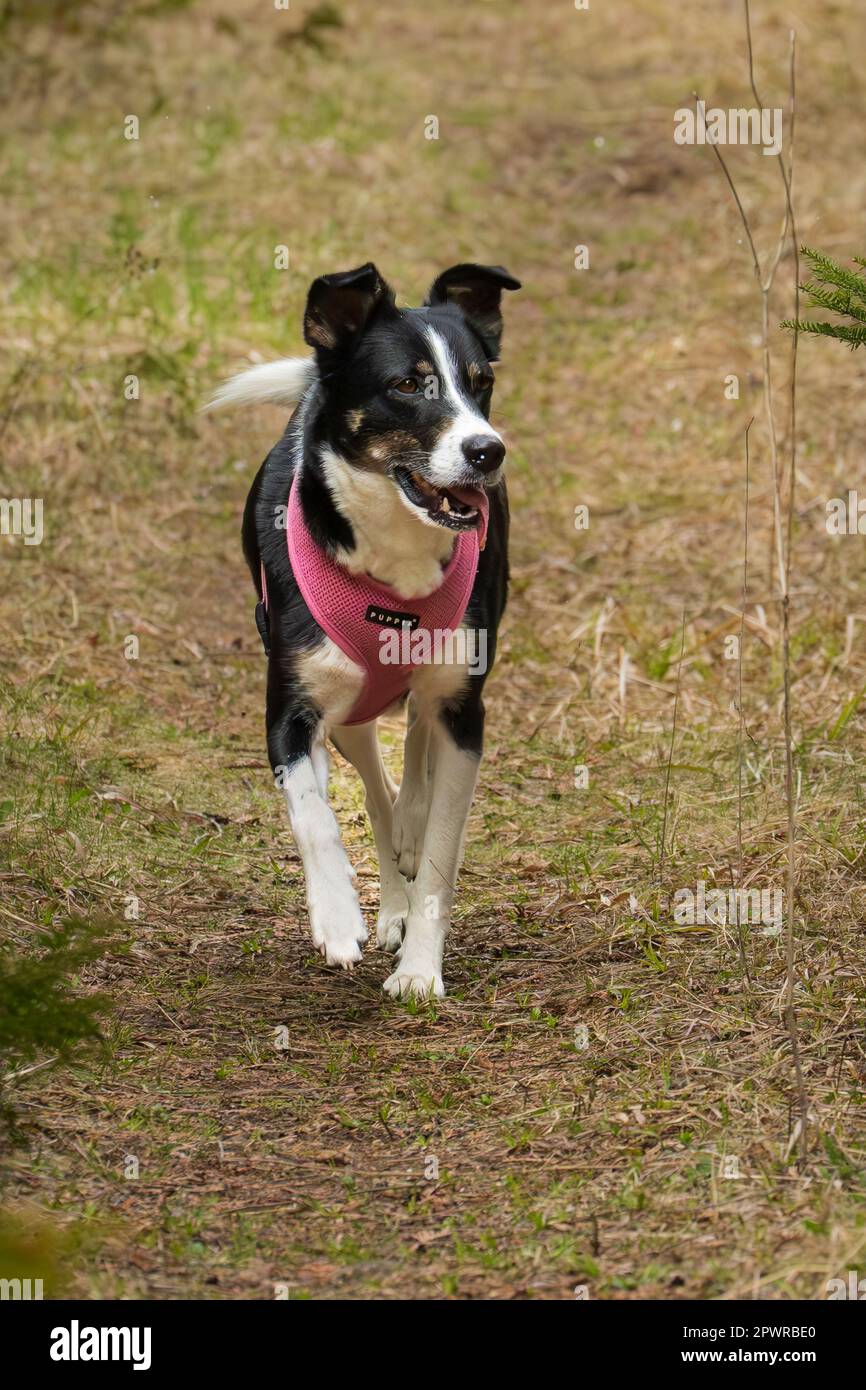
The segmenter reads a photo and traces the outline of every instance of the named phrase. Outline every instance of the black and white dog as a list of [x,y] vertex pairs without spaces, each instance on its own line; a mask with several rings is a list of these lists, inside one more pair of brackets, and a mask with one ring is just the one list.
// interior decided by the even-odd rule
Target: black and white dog
[[383,765],[374,718],[359,723],[353,714],[372,707],[363,690],[369,674],[316,619],[293,569],[286,533],[287,499],[294,488],[304,541],[323,566],[337,567],[346,582],[377,585],[391,600],[387,612],[372,604],[362,618],[387,625],[414,621],[410,609],[438,591],[463,536],[474,540],[462,627],[484,632],[489,671],[507,591],[508,507],[503,472],[505,446],[488,421],[502,329],[500,292],[521,287],[503,268],[461,264],[437,277],[422,308],[397,309],[393,292],[371,263],[350,272],[321,276],[309,288],[303,334],[315,355],[256,366],[225,384],[212,405],[270,402],[296,406],[285,433],[259,470],[245,508],[242,546],[261,600],[256,617],[269,654],[266,721],[269,757],[277,783],[285,792],[292,829],[303,861],[312,939],[329,963],[351,969],[367,936],[350,865],[328,799],[328,738],[362,777],[380,866],[379,944],[399,961],[383,986],[390,995],[443,995],[442,952],[450,921],[466,821],[476,782],[484,732],[483,677],[457,661],[420,663],[407,676],[408,722],[402,783],[398,790]]

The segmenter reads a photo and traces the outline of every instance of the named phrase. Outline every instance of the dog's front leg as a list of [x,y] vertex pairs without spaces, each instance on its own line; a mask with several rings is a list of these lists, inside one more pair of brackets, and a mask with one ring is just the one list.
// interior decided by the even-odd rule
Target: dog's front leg
[[413,881],[418,871],[427,819],[430,793],[428,764],[430,739],[430,727],[429,712],[421,713],[415,695],[410,693],[408,705],[408,723],[404,751],[404,763],[401,783],[393,811],[393,845],[398,869],[405,879]]
[[355,875],[342,844],[336,819],[326,800],[313,760],[314,751],[321,775],[322,765],[317,749],[322,731],[308,711],[291,708],[268,714],[268,750],[277,785],[284,791],[292,829],[304,866],[307,902],[313,943],[329,963],[349,968],[361,958],[361,946],[367,934],[355,886]]
[[373,830],[379,863],[380,889],[380,905],[377,927],[377,940],[380,947],[389,952],[397,950],[402,942],[404,925],[409,908],[405,882],[398,869],[392,842],[392,809],[397,790],[384,765],[378,741],[375,722],[371,724],[339,727],[331,731],[331,740],[345,758],[355,766],[365,786],[366,806]]
[[409,889],[410,906],[398,968],[385,980],[384,989],[393,996],[444,996],[442,965],[445,938],[449,929],[466,823],[478,775],[480,752],[458,746],[448,722],[437,718],[432,729],[432,781],[429,812],[417,874]]

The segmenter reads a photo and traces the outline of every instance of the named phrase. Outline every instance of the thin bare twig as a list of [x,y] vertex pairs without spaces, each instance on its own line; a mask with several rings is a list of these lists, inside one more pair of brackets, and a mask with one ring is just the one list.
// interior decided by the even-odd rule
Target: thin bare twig
[[[737,844],[738,866],[737,888],[743,887],[744,867],[742,831],[743,791],[743,747],[745,731],[745,723],[743,699],[743,677],[745,618],[748,594],[748,555],[749,535],[748,526],[750,474],[749,432],[755,420],[751,417],[745,429],[744,541],[743,554],[743,577],[738,654],[738,693],[737,698],[738,718],[737,771]],[[738,911],[739,944],[741,963],[745,976],[749,979],[749,974],[742,920]]]
[[684,605],[682,617],[680,651],[677,669],[677,676],[674,700],[671,735],[665,778],[663,806],[663,815],[659,854],[659,883],[661,888],[662,883],[665,855],[669,790],[672,761],[676,735],[678,710],[680,692],[682,664],[684,652],[684,641],[686,621],[686,610]]
[[[796,811],[794,799],[790,629],[790,578],[796,467],[796,389],[797,333],[793,337],[790,391],[789,437],[790,457],[785,528],[782,519],[782,487],[774,409],[772,367],[769,340],[770,295],[786,241],[790,237],[793,249],[796,319],[799,309],[799,261],[792,193],[794,172],[795,36],[792,30],[789,71],[789,165],[786,170],[783,145],[776,157],[785,194],[785,210],[779,239],[765,276],[748,218],[733,179],[716,142],[710,142],[735,201],[744,228],[761,296],[762,328],[763,394],[769,441],[773,507],[773,521],[782,630],[783,710],[785,753],[785,792],[787,812],[787,906],[785,1019],[794,1067],[799,1115],[798,1133],[801,1162],[808,1152],[808,1106],[802,1070],[795,1004]],[[750,86],[759,108],[764,109],[755,77],[749,0],[744,0]]]

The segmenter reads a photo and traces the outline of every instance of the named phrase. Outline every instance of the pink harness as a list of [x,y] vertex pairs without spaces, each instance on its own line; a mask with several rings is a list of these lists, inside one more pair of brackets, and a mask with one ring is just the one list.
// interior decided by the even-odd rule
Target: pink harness
[[[364,686],[345,724],[362,724],[376,718],[408,691],[415,664],[391,664],[383,660],[384,648],[381,633],[402,634],[408,628],[413,635],[421,630],[440,635],[458,630],[471,595],[484,536],[475,531],[458,533],[450,560],[442,572],[442,582],[428,597],[407,599],[391,588],[365,575],[355,575],[334,560],[313,540],[305,521],[294,479],[288,501],[287,546],[293,573],[312,616],[338,647],[365,672]],[[268,605],[263,572],[263,602]],[[399,655],[406,655],[406,641]]]

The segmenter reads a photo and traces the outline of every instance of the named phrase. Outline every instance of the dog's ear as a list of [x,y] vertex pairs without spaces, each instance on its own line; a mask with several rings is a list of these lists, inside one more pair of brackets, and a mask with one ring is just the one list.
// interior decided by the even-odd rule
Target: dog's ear
[[430,289],[425,304],[431,306],[452,302],[460,308],[482,339],[489,358],[493,361],[498,357],[503,326],[500,304],[502,290],[519,290],[522,284],[501,266],[488,266],[466,263],[454,266],[437,277]]
[[321,355],[327,358],[346,350],[361,332],[374,313],[394,306],[394,294],[371,262],[351,271],[320,276],[311,284],[305,310],[303,327],[305,341]]

